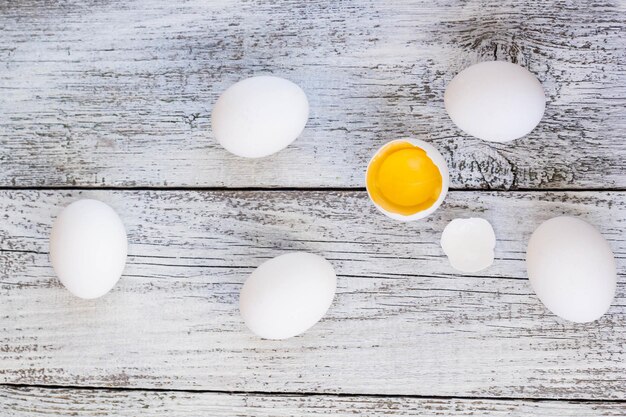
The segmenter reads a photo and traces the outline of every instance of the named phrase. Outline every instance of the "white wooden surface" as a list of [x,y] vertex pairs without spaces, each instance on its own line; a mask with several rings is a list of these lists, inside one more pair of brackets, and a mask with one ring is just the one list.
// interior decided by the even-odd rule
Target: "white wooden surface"
[[[212,186],[361,187],[365,166],[375,149],[390,140],[410,134],[435,143],[449,162],[453,188],[622,188],[626,186],[626,98],[624,38],[626,8],[622,0],[593,2],[566,1],[452,1],[440,0],[266,1],[190,0],[34,1],[0,2],[0,115],[0,184],[24,186]],[[469,64],[495,58],[518,62],[540,77],[549,100],[544,122],[527,138],[510,144],[490,144],[466,137],[450,122],[443,106],[444,88],[453,76]],[[312,116],[303,136],[286,150],[268,159],[246,161],[233,157],[215,144],[210,132],[210,110],[221,91],[243,77],[264,73],[281,75],[300,83],[309,96]]]
[[[394,0],[310,1],[158,0],[26,0],[0,3],[0,415],[30,415],[243,415],[626,415],[626,234],[626,3],[622,1],[578,1]],[[529,287],[523,260],[526,241],[539,222],[559,214],[579,215],[598,227],[615,250],[619,271],[617,296],[608,314],[593,324],[580,325],[564,322],[546,311]],[[326,318],[303,336],[281,342],[260,341],[245,330],[237,311],[238,292],[247,274],[264,260],[288,250],[309,250],[329,258],[339,273],[338,295]],[[548,103],[545,119],[529,137],[507,144],[489,144],[462,135],[447,118],[442,100],[446,82],[471,63],[493,59],[519,62],[538,76],[547,91]],[[223,89],[242,77],[270,72],[300,83],[309,95],[312,113],[304,134],[289,148],[267,159],[250,161],[232,157],[214,143],[209,121],[212,104]],[[112,205],[127,224],[131,246],[127,269],[117,288],[99,301],[81,301],[70,296],[55,279],[48,260],[47,240],[52,221],[62,207],[80,197],[96,197]],[[410,224],[392,223],[372,209],[363,190],[364,167],[374,150],[388,140],[411,134],[436,144],[450,164],[452,192],[440,210],[426,221]],[[498,237],[496,264],[484,273],[461,276],[450,268],[437,243],[444,225],[453,217],[474,215],[490,219]]]
[[[0,363],[0,376],[8,383],[245,391],[298,392],[542,398],[626,399],[626,355],[624,351],[626,296],[622,274],[613,307],[599,322],[583,325],[568,323],[547,312],[531,290],[525,274],[525,243],[533,229],[543,220],[564,213],[579,215],[598,226],[613,246],[622,273],[626,244],[623,233],[626,217],[626,193],[518,193],[452,192],[441,210],[426,221],[409,224],[392,223],[374,210],[363,192],[213,192],[7,191],[0,193],[0,212],[8,213],[2,227],[3,309],[0,318],[0,345],[5,353]],[[289,250],[309,250],[329,258],[339,274],[338,295],[326,318],[303,336],[284,341],[261,341],[246,330],[238,313],[238,293],[245,278],[263,260]],[[62,206],[84,195],[110,203],[125,220],[130,238],[129,261],[122,281],[108,296],[96,301],[80,301],[65,291],[54,277],[46,252],[51,220]],[[495,265],[479,275],[462,276],[452,271],[438,244],[441,231],[450,219],[474,213],[491,220],[499,238]]]
[[522,417],[537,415],[548,417],[576,416],[585,417],[601,415],[624,417],[624,406],[618,403],[596,403],[588,402],[458,399],[384,398],[357,396],[318,396],[210,393],[188,392],[125,391],[28,388],[7,388],[0,391],[0,408],[8,411],[12,417],[24,417],[57,415],[85,417],[90,416],[150,417],[155,416],[180,417],[213,416],[303,417],[332,416],[336,417],[369,416],[419,416],[423,417],[438,416],[491,416]]

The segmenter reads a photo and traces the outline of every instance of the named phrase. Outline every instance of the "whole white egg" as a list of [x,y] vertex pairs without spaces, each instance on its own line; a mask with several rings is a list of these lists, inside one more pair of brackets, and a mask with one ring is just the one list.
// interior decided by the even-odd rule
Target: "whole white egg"
[[212,111],[212,128],[214,136],[225,149],[234,154],[241,157],[256,158],[268,156],[283,149],[293,142],[302,132],[307,122],[309,113],[309,104],[305,93],[299,86],[288,80],[272,76],[256,76],[238,82],[227,89],[219,98]]
[[91,299],[99,297],[110,291],[118,281],[124,269],[127,255],[127,238],[124,226],[116,212],[106,204],[97,200],[89,199],[83,199],[72,203],[63,210],[56,219],[52,227],[49,250],[51,263],[56,274],[64,286],[73,294],[80,298]]
[[303,333],[315,324],[323,317],[333,301],[336,289],[336,274],[331,264],[321,256],[303,252],[295,252],[278,256],[263,263],[248,277],[241,291],[240,298],[240,311],[247,327],[259,337],[267,339],[286,339]]
[[594,321],[602,316],[609,308],[615,294],[617,277],[616,264],[613,253],[608,243],[594,227],[579,218],[563,216],[550,219],[539,226],[532,235],[527,248],[527,264],[529,280],[536,294],[546,307],[555,314],[567,320],[581,323]]
[[537,78],[525,68],[515,64],[499,61],[490,61],[473,65],[460,72],[447,86],[444,97],[445,107],[452,121],[464,132],[477,138],[492,142],[506,142],[525,136],[535,128],[543,117],[545,106],[545,96],[543,88]]

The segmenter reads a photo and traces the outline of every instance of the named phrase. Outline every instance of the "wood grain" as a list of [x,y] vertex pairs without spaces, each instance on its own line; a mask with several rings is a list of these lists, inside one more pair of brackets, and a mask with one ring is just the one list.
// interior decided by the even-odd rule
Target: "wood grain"
[[[452,187],[468,189],[564,188],[573,189],[626,188],[626,98],[625,9],[622,0],[582,3],[572,0],[518,2],[393,0],[247,2],[194,0],[165,2],[160,0],[52,1],[27,0],[0,3],[0,186],[18,186],[339,187],[362,187],[365,167],[374,150],[387,141],[409,135],[435,143],[450,164]],[[495,59],[520,63],[538,76],[545,88],[549,104],[543,121],[529,137],[507,144],[492,144],[466,137],[448,120],[442,100],[445,87],[455,74],[472,63]],[[302,85],[310,99],[313,113],[304,134],[293,145],[273,157],[252,161],[235,158],[215,144],[211,134],[209,118],[212,106],[221,91],[242,77],[270,73],[286,77]]]
[[24,417],[57,415],[82,417],[91,416],[141,417],[162,416],[174,417],[215,416],[254,416],[258,417],[325,416],[345,417],[357,415],[362,416],[476,416],[492,416],[525,417],[531,415],[554,417],[625,416],[626,412],[626,403],[592,403],[588,402],[487,400],[474,399],[371,398],[359,396],[306,396],[292,395],[234,394],[179,392],[123,391],[0,387],[0,408],[14,417]]
[[[26,0],[0,3],[0,189],[0,282],[0,385],[0,415],[232,416],[465,415],[626,416],[626,263],[626,183],[626,9],[623,1],[462,1],[374,0],[322,1],[143,0],[69,1]],[[561,214],[579,215],[598,227],[613,247],[619,266],[618,294],[609,312],[596,323],[581,325],[564,322],[542,307],[527,282],[524,262],[525,242],[542,220]],[[264,260],[290,250],[308,250],[328,257],[339,273],[338,295],[326,318],[304,335],[284,342],[258,340],[245,329],[237,310],[238,293],[247,275]],[[490,144],[463,135],[450,121],[442,104],[445,87],[455,74],[472,63],[495,59],[520,63],[539,77],[549,100],[544,120],[528,137],[508,144]],[[222,90],[242,77],[269,73],[289,78],[304,87],[311,104],[311,118],[303,135],[284,151],[260,161],[235,158],[216,145],[210,130],[210,109]],[[130,253],[124,277],[110,294],[96,302],[74,299],[56,280],[48,262],[48,236],[52,220],[62,207],[79,197],[96,197],[110,204],[120,213],[129,231]],[[443,208],[426,221],[410,224],[391,223],[372,208],[363,192],[335,189],[362,188],[366,161],[383,142],[410,135],[434,143],[448,161],[453,189]],[[451,269],[437,243],[448,220],[472,215],[489,218],[499,239],[494,266],[479,275],[460,275]],[[126,191],[18,190],[27,187],[158,187],[164,190]],[[167,191],[171,188],[321,188],[327,191]],[[495,190],[563,190],[552,192],[491,192]]]
[[[377,213],[363,192],[236,191],[208,192],[158,191],[5,191],[0,191],[0,274],[0,383],[298,393],[325,393],[618,400],[626,400],[626,288],[624,279],[626,192],[451,192],[441,209],[425,221],[406,224],[394,222]],[[580,216],[598,227],[614,249],[620,273],[616,300],[607,314],[592,324],[572,324],[555,317],[541,305],[527,282],[524,261],[525,243],[534,229],[545,219],[562,214]],[[246,330],[238,313],[238,293],[247,275],[265,259],[292,250],[308,250],[329,258],[339,274],[337,297],[326,317],[305,335],[284,341],[260,341]],[[96,197],[118,210],[128,229],[130,244],[128,265],[118,287],[98,301],[82,301],[71,296],[54,277],[46,252],[51,221],[63,206],[80,197]],[[437,244],[442,230],[449,219],[475,215],[491,220],[498,238],[495,265],[478,275],[459,275],[452,270]]]

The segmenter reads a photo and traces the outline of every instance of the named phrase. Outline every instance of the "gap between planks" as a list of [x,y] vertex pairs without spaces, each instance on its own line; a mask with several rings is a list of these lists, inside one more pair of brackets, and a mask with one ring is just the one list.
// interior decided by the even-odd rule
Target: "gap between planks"
[[324,397],[347,398],[355,397],[368,398],[384,398],[438,400],[470,400],[493,401],[513,401],[538,403],[545,402],[558,402],[574,404],[604,404],[609,403],[626,405],[626,401],[618,399],[601,399],[583,398],[569,399],[546,397],[519,397],[497,396],[463,396],[396,394],[348,393],[316,392],[294,392],[246,390],[215,390],[184,388],[124,387],[111,387],[91,385],[84,386],[80,385],[36,384],[2,383],[0,389],[18,389],[27,388],[54,390],[77,390],[100,391],[139,392],[168,393],[218,394],[229,395],[264,396],[299,397]]
[[[0,186],[0,191],[120,191],[166,191],[176,192],[180,191],[191,192],[261,192],[265,191],[270,192],[366,192],[366,187],[216,187],[212,186],[202,187],[192,186],[188,187],[184,186],[105,186],[83,186],[71,185],[55,186]],[[588,187],[586,188],[519,188],[501,189],[497,188],[489,189],[459,188],[449,188],[447,192],[484,193],[490,193],[494,192],[503,193],[539,193],[558,192],[562,193],[575,192],[592,192],[596,193],[601,192],[626,192],[626,187],[604,187],[592,188]]]

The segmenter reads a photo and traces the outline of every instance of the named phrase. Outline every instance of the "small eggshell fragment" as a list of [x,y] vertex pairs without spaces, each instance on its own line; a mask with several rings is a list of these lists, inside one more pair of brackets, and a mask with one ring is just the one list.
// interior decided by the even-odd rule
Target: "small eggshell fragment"
[[225,149],[239,157],[256,158],[268,156],[283,149],[293,142],[302,132],[307,122],[309,113],[309,104],[305,93],[299,86],[288,80],[272,76],[257,76],[242,80],[229,87],[219,98],[212,111],[212,129],[216,138]]
[[492,142],[506,142],[525,136],[535,128],[543,117],[545,106],[545,96],[542,86],[535,76],[526,69],[518,65],[500,61],[490,61],[473,65],[460,72],[447,86],[444,96],[445,107],[451,119],[462,131],[477,138]]
[[441,237],[441,245],[444,252],[447,256],[453,268],[462,272],[469,273],[477,272],[490,266],[494,260],[494,250],[496,242],[495,234],[491,225],[487,220],[480,218],[459,219],[453,220],[445,227]]
[[321,256],[303,252],[295,252],[278,256],[263,263],[248,277],[241,291],[240,298],[240,311],[247,327],[259,337],[267,339],[286,339],[303,333],[319,321],[324,315],[332,303],[336,289],[336,274],[331,264]]
[[75,296],[86,299],[98,298],[110,291],[120,278],[125,266],[127,251],[127,238],[124,226],[116,212],[106,204],[97,200],[89,199],[83,199],[75,202],[64,208],[54,222],[51,233],[49,248],[50,258],[52,266],[61,283]]
[[528,244],[526,259],[530,283],[539,298],[546,307],[555,314],[566,320],[582,323],[594,321],[601,317],[608,310],[615,295],[617,279],[616,261],[607,240],[593,226],[578,218],[563,216],[553,218],[541,224],[533,233]]

